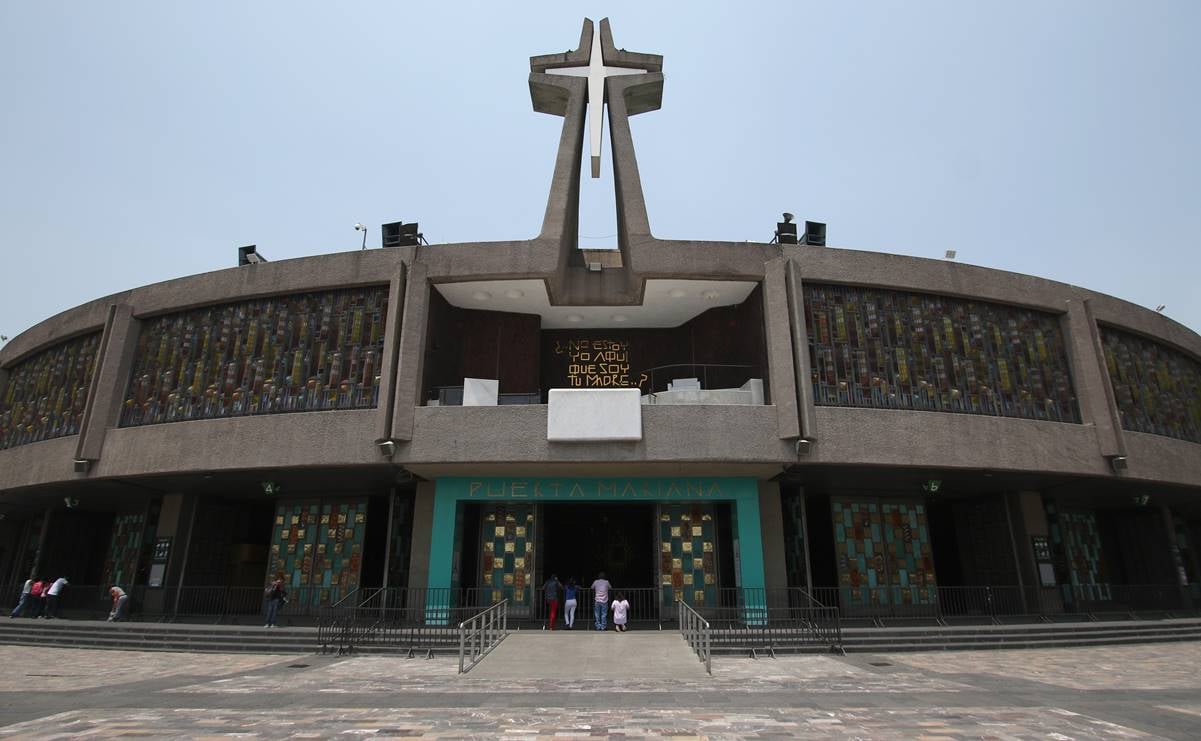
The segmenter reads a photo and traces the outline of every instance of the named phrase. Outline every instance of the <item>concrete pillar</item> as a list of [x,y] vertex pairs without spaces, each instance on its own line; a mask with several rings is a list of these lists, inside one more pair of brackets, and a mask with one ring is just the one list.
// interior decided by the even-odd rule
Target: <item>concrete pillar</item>
[[423,263],[415,262],[408,268],[407,285],[404,295],[404,307],[401,325],[402,337],[398,353],[395,395],[391,434],[389,438],[406,442],[413,439],[415,419],[415,408],[424,403],[424,380],[423,376],[424,356],[428,331],[429,293],[431,289],[427,280],[427,268]]
[[161,538],[171,538],[170,550],[161,588],[146,588],[143,609],[147,614],[159,614],[172,608],[176,603],[178,596],[178,588],[182,586],[190,540],[190,535],[198,500],[195,495],[175,494],[165,494],[163,498],[155,534],[156,541]]
[[412,534],[410,544],[410,561],[408,583],[411,589],[425,589],[429,584],[431,538],[433,525],[435,482],[417,482],[414,500],[412,523]]
[[391,438],[396,391],[397,373],[404,305],[406,266],[402,263],[390,282],[383,355],[380,372],[381,386],[377,412],[378,420],[376,432],[377,442]]
[[1099,331],[1088,299],[1067,301],[1067,313],[1061,324],[1064,329],[1074,387],[1083,423],[1093,425],[1100,455],[1108,457],[1126,455],[1126,451],[1116,401],[1106,365]]
[[792,334],[789,318],[789,303],[785,277],[788,259],[780,258],[766,263],[763,288],[764,314],[768,362],[769,397],[777,412],[777,434],[780,439],[797,438],[801,433],[798,412],[796,377],[794,362]]
[[1173,515],[1169,507],[1162,504],[1159,508],[1163,519],[1163,525],[1166,535],[1166,542],[1169,549],[1174,576],[1176,583],[1180,589],[1182,607],[1187,609],[1192,607],[1190,594],[1188,586],[1188,578],[1183,556],[1180,549]]
[[770,590],[788,588],[783,529],[783,518],[781,498],[778,483],[770,481],[760,481],[758,485],[759,493],[759,504],[764,567],[764,576],[765,586]]
[[802,280],[799,267],[795,260],[789,259],[787,263],[786,280],[796,385],[798,393],[800,430],[801,437],[811,440],[817,440],[815,403],[811,379],[812,375],[808,345],[807,327],[805,318]]
[[133,317],[133,308],[125,304],[111,305],[102,337],[100,351],[81,425],[76,451],[76,458],[92,461],[100,459],[107,428],[118,426],[122,404],[127,388],[137,341],[138,323]]

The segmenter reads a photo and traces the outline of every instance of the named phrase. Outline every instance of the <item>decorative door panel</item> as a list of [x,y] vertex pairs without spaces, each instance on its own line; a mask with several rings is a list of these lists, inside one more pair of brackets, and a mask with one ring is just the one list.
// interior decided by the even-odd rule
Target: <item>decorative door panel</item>
[[800,587],[808,590],[806,567],[803,494],[797,493],[789,493],[782,496],[783,529],[787,582],[789,587]]
[[924,504],[883,500],[872,498],[832,497],[831,505],[841,604],[846,607],[877,608],[933,603],[937,598],[936,582]]
[[697,607],[717,605],[717,575],[718,567],[715,549],[716,530],[714,519],[714,505],[698,503],[694,504],[662,504],[659,509],[660,579],[662,606],[671,607],[677,599]]
[[937,599],[935,572],[924,504],[905,502],[885,502],[880,505],[881,509],[889,583],[893,599],[899,604],[933,604]]
[[282,570],[287,585],[295,591],[294,598],[312,605],[333,604],[359,586],[363,543],[366,531],[367,497],[356,498],[281,502],[277,507],[271,546],[271,563],[267,578]]
[[133,586],[142,545],[145,528],[145,515],[142,513],[117,515],[114,521],[111,539],[104,568],[103,584],[107,586],[116,585],[127,588]]
[[513,605],[526,605],[538,586],[533,584],[535,544],[535,508],[533,504],[521,503],[488,503],[481,508],[481,586],[491,589],[490,601],[495,603],[507,598]]

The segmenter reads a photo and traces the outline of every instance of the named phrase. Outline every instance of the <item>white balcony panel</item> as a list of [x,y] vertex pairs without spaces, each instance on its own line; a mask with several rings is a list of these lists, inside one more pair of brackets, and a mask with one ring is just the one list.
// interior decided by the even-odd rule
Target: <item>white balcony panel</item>
[[638,441],[642,439],[642,426],[640,392],[637,388],[625,389],[550,389],[548,398],[547,439],[552,442],[589,442]]

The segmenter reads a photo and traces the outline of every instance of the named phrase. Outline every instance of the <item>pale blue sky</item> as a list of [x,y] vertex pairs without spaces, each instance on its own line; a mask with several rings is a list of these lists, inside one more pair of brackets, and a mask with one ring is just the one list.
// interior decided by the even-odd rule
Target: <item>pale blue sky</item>
[[[416,219],[433,243],[529,238],[539,231],[561,119],[532,112],[527,86],[528,56],[574,48],[583,17],[610,17],[618,47],[665,55],[664,108],[634,119],[633,130],[654,234],[666,238],[767,240],[781,211],[828,223],[831,246],[936,257],[955,248],[960,261],[1068,281],[1152,307],[1201,330],[1198,245],[1201,240],[1201,2],[807,3],[297,3],[37,3],[0,0],[0,276],[0,334],[13,335],[65,308],[125,288],[234,265],[237,246],[254,242],[272,260],[359,248],[356,220],[370,225],[369,246],[378,245],[380,222]],[[584,190],[582,235],[603,236],[615,232],[607,140],[603,177]]]

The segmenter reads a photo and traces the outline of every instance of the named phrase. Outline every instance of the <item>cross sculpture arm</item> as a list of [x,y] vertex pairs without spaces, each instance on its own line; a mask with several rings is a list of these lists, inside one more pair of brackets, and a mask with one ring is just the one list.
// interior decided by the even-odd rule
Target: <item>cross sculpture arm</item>
[[585,23],[592,26],[592,34],[589,40],[588,65],[584,66],[575,65],[571,66],[545,66],[532,64],[533,71],[541,71],[547,74],[582,77],[587,77],[587,115],[589,134],[592,178],[599,178],[605,99],[605,81],[607,77],[644,74],[654,71],[659,71],[660,64],[655,64],[653,69],[628,66],[607,66],[604,59],[601,26],[606,23],[607,19],[595,25],[586,19]]

